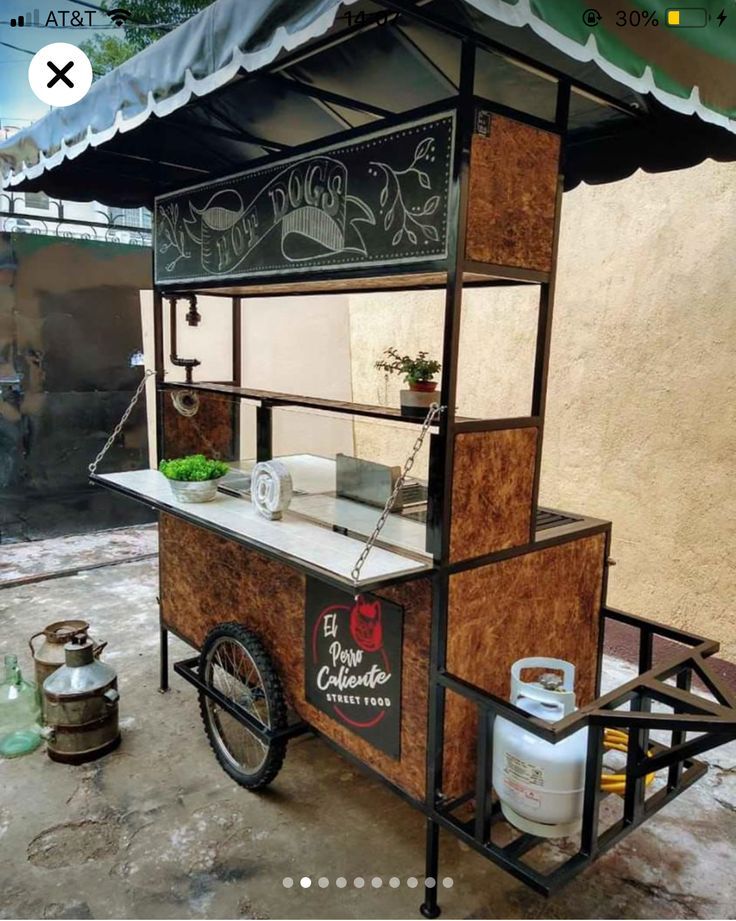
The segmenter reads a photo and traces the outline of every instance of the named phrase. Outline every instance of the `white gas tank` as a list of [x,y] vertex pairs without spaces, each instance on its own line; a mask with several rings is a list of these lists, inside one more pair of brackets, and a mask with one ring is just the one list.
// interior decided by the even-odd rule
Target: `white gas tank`
[[[492,782],[500,801],[503,814],[511,824],[523,831],[545,837],[562,837],[576,833],[582,814],[588,729],[582,729],[557,744],[547,742],[505,719],[497,717],[494,725]],[[541,657],[520,659],[513,664],[511,671],[511,703],[535,717],[551,722],[557,721],[575,710],[574,665],[563,660]],[[544,669],[545,673],[533,682],[524,682],[520,676],[525,669]]]

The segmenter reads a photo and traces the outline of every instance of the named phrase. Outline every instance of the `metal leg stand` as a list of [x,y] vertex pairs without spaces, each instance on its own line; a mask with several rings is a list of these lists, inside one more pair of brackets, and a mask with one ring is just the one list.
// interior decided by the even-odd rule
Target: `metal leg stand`
[[[441,912],[438,905],[437,894],[439,882],[438,877],[439,837],[439,825],[428,818],[426,829],[426,858],[425,881],[425,894],[424,901],[420,907],[420,912],[425,918],[432,919],[438,918]],[[432,880],[434,885],[427,885],[427,880]]]
[[162,622],[160,625],[160,682],[159,693],[165,693],[169,690],[168,671],[168,631]]

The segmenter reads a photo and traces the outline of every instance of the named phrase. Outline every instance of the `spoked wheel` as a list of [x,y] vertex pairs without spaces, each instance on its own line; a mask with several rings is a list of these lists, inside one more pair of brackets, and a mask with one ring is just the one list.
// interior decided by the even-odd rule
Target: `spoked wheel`
[[[200,678],[227,698],[239,705],[266,727],[275,730],[285,728],[287,720],[286,706],[280,681],[270,658],[257,636],[237,623],[226,623],[213,628],[206,637],[200,656]],[[199,701],[206,734],[220,765],[239,784],[253,790],[263,788],[274,780],[283,763],[287,741],[264,742],[207,695],[200,692]]]

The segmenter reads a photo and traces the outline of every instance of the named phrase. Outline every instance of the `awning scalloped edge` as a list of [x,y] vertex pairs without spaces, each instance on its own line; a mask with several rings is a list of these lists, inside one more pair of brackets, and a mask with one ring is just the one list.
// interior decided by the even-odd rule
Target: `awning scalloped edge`
[[36,179],[46,171],[57,167],[66,160],[73,160],[90,147],[101,146],[120,133],[131,131],[143,124],[153,115],[163,118],[183,107],[195,96],[205,96],[225,85],[236,76],[240,69],[253,72],[267,66],[283,51],[290,51],[326,33],[333,25],[341,2],[348,6],[359,0],[333,0],[332,7],[328,9],[307,26],[295,32],[289,32],[283,25],[278,28],[267,46],[255,52],[247,53],[236,47],[231,61],[216,71],[199,79],[195,78],[188,67],[184,74],[184,83],[181,89],[167,98],[156,101],[152,91],[148,92],[147,106],[127,120],[118,109],[114,121],[108,128],[95,132],[89,127],[85,136],[70,146],[63,137],[58,150],[48,157],[41,151],[38,163],[28,165],[24,161],[20,169],[8,171],[3,177],[3,187],[10,188],[23,182]]
[[[147,106],[126,120],[119,109],[109,128],[94,132],[90,126],[82,139],[70,145],[62,138],[58,150],[48,156],[39,151],[39,161],[34,164],[23,163],[20,169],[9,169],[3,175],[3,185],[8,188],[36,179],[46,171],[57,167],[66,160],[73,160],[90,147],[96,147],[106,143],[118,134],[134,130],[154,115],[162,119],[187,104],[193,96],[204,96],[225,85],[242,69],[248,72],[254,72],[270,64],[282,50],[289,51],[327,32],[334,24],[341,0],[333,0],[333,5],[306,27],[291,33],[282,25],[278,28],[267,46],[255,52],[248,53],[236,48],[231,61],[216,71],[198,80],[187,67],[182,88],[171,96],[157,102],[149,90]],[[530,5],[530,0],[520,0],[513,5],[501,0],[464,0],[479,11],[510,26],[519,28],[527,25],[542,39],[575,60],[594,63],[611,78],[641,94],[650,93],[667,108],[685,115],[695,114],[704,121],[736,133],[736,120],[710,109],[701,102],[699,89],[696,85],[686,99],[657,87],[653,72],[648,65],[641,77],[634,76],[612,63],[600,52],[594,34],[582,45],[565,36],[536,15]],[[342,0],[346,6],[359,0]],[[0,169],[7,169],[7,164],[0,163]]]
[[584,63],[593,62],[605,73],[613,79],[640,94],[650,94],[668,108],[681,114],[696,115],[704,121],[736,133],[736,120],[709,108],[701,102],[699,87],[694,85],[688,97],[677,96],[657,86],[652,69],[647,65],[641,78],[633,75],[609,61],[600,51],[593,32],[584,46],[558,31],[536,15],[532,9],[529,0],[519,0],[515,5],[499,0],[464,0],[479,11],[510,26],[519,28],[527,25],[542,39],[570,57]]

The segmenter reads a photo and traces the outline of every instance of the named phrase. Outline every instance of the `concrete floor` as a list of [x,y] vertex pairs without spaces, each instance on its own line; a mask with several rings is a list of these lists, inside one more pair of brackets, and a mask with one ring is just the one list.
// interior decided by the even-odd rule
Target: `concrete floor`
[[[72,617],[90,620],[95,637],[109,641],[106,659],[120,672],[122,748],[98,762],[77,768],[52,763],[41,749],[21,759],[0,762],[0,918],[416,918],[421,891],[408,888],[406,879],[423,871],[423,821],[418,813],[312,738],[292,742],[284,769],[268,793],[250,794],[232,783],[216,763],[204,737],[194,691],[174,675],[170,694],[157,694],[157,574],[155,558],[120,564],[120,552],[137,556],[150,552],[154,534],[145,528],[83,538],[83,565],[115,559],[117,564],[31,584],[17,584],[20,576],[75,567],[74,543],[2,547],[4,575],[16,582],[0,592],[0,653],[17,652],[30,673],[27,637],[51,621]],[[708,776],[550,900],[544,900],[443,832],[441,875],[453,878],[453,888],[440,892],[444,918],[734,918],[736,904],[736,742],[713,752]],[[282,880],[327,876],[330,886],[285,889]],[[630,672],[625,663],[607,661],[607,682],[621,681]],[[189,647],[172,640],[172,658],[187,656]],[[343,891],[334,886],[338,875],[351,881]],[[386,885],[391,875],[403,880],[396,891]],[[357,890],[351,880],[364,877],[367,887]],[[380,889],[369,886],[373,876],[384,879]]]

